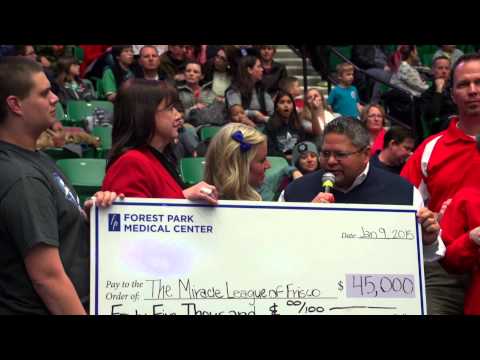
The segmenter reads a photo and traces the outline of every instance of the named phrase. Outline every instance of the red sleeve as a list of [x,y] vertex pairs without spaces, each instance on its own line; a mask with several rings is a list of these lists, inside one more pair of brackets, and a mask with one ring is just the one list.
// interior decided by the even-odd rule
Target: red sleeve
[[425,146],[426,142],[424,142],[413,154],[406,163],[403,168],[400,175],[410,182],[414,186],[418,188],[423,178],[421,170],[421,160]]
[[102,191],[115,191],[117,194],[122,193],[127,197],[131,197],[150,198],[154,197],[151,188],[151,179],[154,177],[150,170],[149,166],[145,166],[145,164],[134,157],[125,156],[120,158],[108,169],[102,185]]
[[[449,272],[456,273],[464,273],[472,271],[474,267],[478,264],[480,247],[473,242],[469,236],[469,231],[472,230],[470,225],[469,216],[473,216],[468,208],[472,203],[472,199],[468,197],[469,192],[460,191],[454,198],[448,208],[441,222],[441,226],[442,230],[441,235],[444,242],[447,248],[445,256],[440,262]],[[475,202],[478,209],[479,198],[477,198]]]

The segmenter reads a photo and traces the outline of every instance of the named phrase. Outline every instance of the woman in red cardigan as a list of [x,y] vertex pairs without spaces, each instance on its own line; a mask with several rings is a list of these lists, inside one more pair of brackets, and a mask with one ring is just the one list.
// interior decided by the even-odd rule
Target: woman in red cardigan
[[370,136],[371,155],[373,156],[379,149],[380,151],[383,149],[384,141],[384,137],[386,132],[385,127],[385,110],[381,105],[377,104],[368,104],[364,109],[361,115],[361,119],[365,124],[369,130]]
[[178,136],[178,131],[182,124],[182,117],[175,107],[179,102],[175,88],[164,81],[149,81],[141,79],[136,79],[128,82],[120,89],[114,110],[114,117],[112,137],[112,148],[102,189],[122,193],[128,197],[188,199],[193,200],[204,200],[213,205],[217,204],[218,194],[215,187],[203,182],[186,189],[172,161],[170,145]]

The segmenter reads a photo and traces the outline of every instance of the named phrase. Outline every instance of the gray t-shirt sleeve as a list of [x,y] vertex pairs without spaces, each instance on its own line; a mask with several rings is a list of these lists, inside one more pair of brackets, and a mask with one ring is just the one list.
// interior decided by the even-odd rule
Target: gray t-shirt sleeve
[[32,177],[23,177],[14,183],[0,203],[0,217],[4,226],[14,240],[14,244],[24,258],[28,251],[36,245],[42,243],[57,247],[59,246],[57,218],[58,214],[55,206],[54,199],[46,184],[42,180]]
[[235,105],[242,105],[241,97],[240,92],[231,89],[226,92],[226,97],[229,107],[231,107]]
[[268,115],[268,116],[272,116],[274,112],[274,104],[272,99],[270,95],[266,92],[265,93],[265,103],[266,111]]

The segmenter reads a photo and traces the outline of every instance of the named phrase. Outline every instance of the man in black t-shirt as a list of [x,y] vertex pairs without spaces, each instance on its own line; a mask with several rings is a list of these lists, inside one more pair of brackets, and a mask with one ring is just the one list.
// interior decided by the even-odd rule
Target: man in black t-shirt
[[[50,84],[40,64],[26,58],[7,57],[0,59],[0,166],[2,173],[0,180],[0,314],[86,314],[89,295],[89,264],[88,217],[71,185],[52,160],[42,153],[35,150],[36,139],[55,122],[55,108],[58,98],[52,93]],[[96,205],[107,206],[116,198],[116,193],[98,192]],[[84,203],[87,211],[94,204],[92,199]]]
[[398,174],[400,173],[405,163],[414,150],[415,140],[413,134],[410,130],[400,127],[393,127],[385,133],[383,149],[376,152],[370,159],[370,164],[376,167]]

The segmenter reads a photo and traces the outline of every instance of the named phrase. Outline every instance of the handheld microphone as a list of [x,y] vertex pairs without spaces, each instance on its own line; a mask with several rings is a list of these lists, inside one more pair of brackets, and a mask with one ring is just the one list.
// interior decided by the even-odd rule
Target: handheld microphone
[[331,193],[331,189],[332,189],[335,183],[335,175],[329,172],[326,172],[322,177],[322,186],[324,189],[323,193],[324,192],[327,193]]

